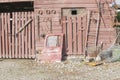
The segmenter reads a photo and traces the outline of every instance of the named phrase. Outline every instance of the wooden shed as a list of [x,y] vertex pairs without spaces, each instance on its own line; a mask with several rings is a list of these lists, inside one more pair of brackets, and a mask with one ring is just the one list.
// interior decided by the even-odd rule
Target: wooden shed
[[103,45],[103,49],[105,49],[109,47],[114,40],[116,35],[115,28],[114,30],[112,22],[113,23],[115,12],[114,14],[114,9],[113,9],[108,5],[112,3],[112,0],[61,0],[0,0],[0,11],[0,58],[34,58],[34,56],[37,51],[41,51],[43,48],[44,39],[44,35],[51,33],[55,34],[58,33],[64,33],[64,49],[65,49],[64,53],[66,53],[69,55],[80,55],[85,53],[85,49],[88,47],[95,46],[99,46],[102,41]]

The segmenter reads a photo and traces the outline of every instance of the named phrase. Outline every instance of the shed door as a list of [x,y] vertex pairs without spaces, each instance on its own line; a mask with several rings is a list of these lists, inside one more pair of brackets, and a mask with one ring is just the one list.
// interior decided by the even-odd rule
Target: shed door
[[6,13],[8,12],[0,13],[0,58],[33,58],[34,54],[34,50],[35,46],[34,41],[35,38],[34,37],[35,32],[34,29],[35,31],[33,16],[34,18],[33,11],[29,11],[31,12],[12,12]]
[[64,9],[62,10],[63,14],[62,18],[63,22],[62,20],[63,24],[63,32],[65,35],[65,45],[67,49],[68,52],[66,53],[69,55],[73,54],[77,55],[79,54],[83,54],[85,45],[85,40],[86,40],[85,38],[86,34],[87,18],[87,10],[84,8],[72,8],[70,9]]

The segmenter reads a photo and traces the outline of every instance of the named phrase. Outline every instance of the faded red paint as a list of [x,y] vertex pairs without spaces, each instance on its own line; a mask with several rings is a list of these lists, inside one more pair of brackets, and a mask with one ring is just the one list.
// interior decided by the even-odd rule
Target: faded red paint
[[[65,52],[68,51],[67,55],[72,55],[70,54],[77,55],[82,54],[85,48],[86,41],[86,37],[83,35],[86,35],[86,26],[88,23],[87,15],[86,13],[86,17],[82,18],[78,16],[76,17],[78,18],[72,18],[72,21],[69,15],[64,16],[63,13],[63,9],[70,8],[84,8],[88,11],[98,11],[98,6],[96,2],[97,0],[52,0],[0,0],[1,3],[6,2],[19,2],[30,1],[34,1],[34,12],[14,12],[12,13],[13,17],[13,19],[10,19],[10,14],[8,13],[0,13],[1,20],[0,23],[1,23],[0,30],[0,58],[31,58],[31,55],[35,55],[35,52],[38,51],[44,48],[44,43],[43,45],[44,39],[40,35],[52,33],[56,34],[57,33],[61,33],[65,34],[65,38],[64,40],[65,44],[64,46]],[[102,8],[103,13],[102,14],[100,25],[98,40],[98,46],[102,41],[103,43],[103,47],[104,49],[108,48],[111,44],[115,37],[115,30],[112,26],[111,21],[114,20],[111,16],[115,17],[114,16],[114,11],[109,6],[109,4],[113,1],[111,0],[101,0]],[[11,31],[16,33],[22,26],[26,22],[31,18],[33,19],[32,23],[24,30],[17,36],[14,37],[14,33],[10,34],[9,33],[11,32],[10,27],[10,20],[14,20],[12,22],[13,27]],[[65,18],[64,22],[63,20],[62,22],[62,18]],[[94,28],[93,27],[92,32],[94,32]],[[72,26],[72,30],[71,28]]]
[[[65,49],[65,53],[67,50],[67,55],[79,55],[84,54],[85,46],[87,40],[86,39],[87,31],[86,31],[88,23],[88,12],[91,11],[99,12],[98,9],[98,7],[97,0],[63,0],[65,1],[59,0],[39,0],[35,0],[34,4],[35,14],[37,15],[36,18],[36,23],[39,23],[37,24],[36,25],[36,50],[38,50],[38,51],[43,48],[43,41],[42,37],[39,36],[44,33],[47,34],[51,32],[54,33],[63,33],[65,34],[65,38],[64,40],[65,44],[64,46],[66,50]],[[98,38],[98,44],[96,45],[100,45],[101,42],[103,42],[103,47],[104,49],[108,48],[111,44],[115,37],[115,30],[112,26],[111,24],[113,19],[114,13],[114,11],[109,6],[109,4],[113,1],[111,0],[101,0],[102,11],[102,17],[100,17],[100,24]],[[84,8],[86,12],[83,14],[86,16],[81,16],[81,15],[74,17],[70,16],[71,12],[70,11],[66,11],[66,13],[68,14],[64,15],[64,10],[70,9],[74,9],[76,8]],[[96,28],[92,28],[91,32],[95,33]],[[50,13],[49,15],[47,12],[48,10]],[[54,15],[52,11],[55,11],[55,13]],[[94,25],[94,22],[93,20],[92,25]],[[96,26],[92,26],[94,27]],[[92,37],[91,39],[93,39]],[[105,34],[107,35],[104,35]]]
[[[34,40],[35,42],[34,34],[35,36],[34,32],[35,30],[34,23],[33,21],[27,25],[28,26],[24,28],[23,31],[22,31],[18,33],[18,32],[23,26],[23,25],[27,24],[25,23],[31,19],[34,19],[33,12],[13,12],[12,14],[13,18],[11,20],[10,15],[10,13],[0,13],[0,19],[1,19],[0,23],[2,23],[0,27],[0,58],[34,58],[35,47]],[[9,22],[12,20],[12,23]],[[11,27],[9,26],[12,25]]]
[[42,51],[41,56],[40,60],[41,58],[41,62],[60,62],[62,58],[62,54],[63,44],[63,34],[48,34],[45,39],[44,48]]

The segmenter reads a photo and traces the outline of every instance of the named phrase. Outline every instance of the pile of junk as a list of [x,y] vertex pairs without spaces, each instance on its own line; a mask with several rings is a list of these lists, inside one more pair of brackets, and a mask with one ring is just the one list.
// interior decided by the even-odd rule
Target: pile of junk
[[[46,34],[45,40],[44,47],[42,51],[41,50],[39,54],[36,54],[36,56],[35,60],[38,62],[44,63],[49,62],[61,62],[63,55],[63,45],[64,47],[63,40],[63,34],[48,34],[47,36]],[[118,45],[114,44],[116,43],[116,39],[117,41],[120,34],[120,31],[117,36],[116,37],[116,38],[108,49],[104,50],[100,50],[100,47],[93,47],[89,48],[87,52],[89,52],[87,56],[85,57],[83,61],[86,62],[90,63],[91,62],[102,62],[100,61],[109,62],[113,62],[120,61],[120,45],[116,44]],[[98,64],[93,64],[96,65]]]
[[96,65],[94,66],[101,64],[101,62],[104,63],[102,62],[106,63],[110,63],[120,61],[120,45],[118,44],[120,41],[119,37],[120,39],[120,30],[117,34],[116,38],[115,39],[111,45],[110,47],[105,50],[103,50],[102,51],[101,46],[93,47],[89,47],[91,48],[87,49],[87,52],[89,52],[85,58],[85,60],[84,61],[91,65]]

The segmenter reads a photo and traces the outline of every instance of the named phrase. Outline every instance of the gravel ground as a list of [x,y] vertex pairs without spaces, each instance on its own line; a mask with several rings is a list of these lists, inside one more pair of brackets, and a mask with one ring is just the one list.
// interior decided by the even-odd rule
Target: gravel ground
[[55,63],[47,63],[43,64],[37,63],[33,60],[25,59],[9,59],[1,60],[0,63],[0,80],[120,80],[120,62],[108,63],[103,64],[103,65],[96,66],[92,67],[94,66],[85,65],[84,62],[81,62],[80,58],[75,58],[77,59],[72,58],[74,59],[70,59],[63,62]]

